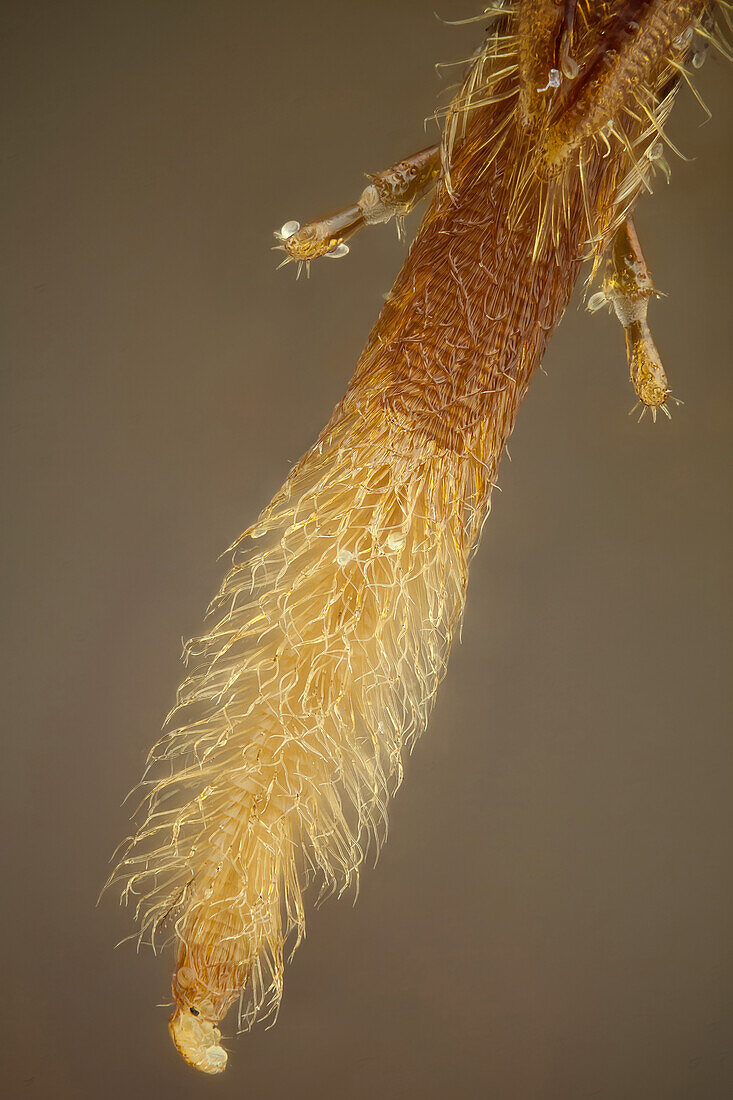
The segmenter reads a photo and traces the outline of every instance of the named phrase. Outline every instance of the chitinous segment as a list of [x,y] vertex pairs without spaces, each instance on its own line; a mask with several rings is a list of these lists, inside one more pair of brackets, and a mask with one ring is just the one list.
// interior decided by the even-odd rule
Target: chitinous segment
[[680,404],[680,400],[672,395],[664,368],[647,321],[648,304],[655,291],[651,274],[632,218],[628,217],[615,234],[606,263],[601,290],[591,296],[586,307],[592,312],[606,305],[613,310],[624,329],[630,378],[638,400],[631,413],[641,406],[640,420],[648,408],[654,421],[658,409],[670,418],[669,401]]
[[519,70],[519,118],[526,126],[539,126],[546,117],[547,109],[553,99],[547,94],[559,88],[563,77],[571,78],[576,75],[577,63],[571,59],[568,41],[572,33],[576,5],[559,3],[555,0],[530,0],[517,8],[517,51]]
[[407,157],[389,168],[368,176],[370,183],[363,191],[356,203],[340,209],[334,213],[310,222],[303,226],[295,220],[288,221],[274,236],[279,243],[274,247],[287,253],[281,267],[294,260],[300,266],[320,257],[341,258],[348,254],[349,248],[346,242],[364,227],[384,223],[396,218],[400,235],[404,218],[435,181],[440,167],[439,146],[433,145]]
[[703,0],[635,0],[622,6],[607,22],[605,27],[597,27],[589,53],[575,79],[559,89],[558,101],[551,111],[551,119],[543,144],[544,157],[549,171],[556,171],[567,157],[586,140],[603,131],[611,123],[629,124],[635,112],[639,112],[654,124],[654,112],[660,107],[656,95],[662,77],[673,63],[688,54],[693,29],[704,8]]
[[[141,784],[143,818],[111,877],[134,904],[141,938],[168,931],[178,944],[170,1032],[184,1059],[205,1072],[218,1073],[227,1065],[219,1025],[236,1001],[241,1025],[276,1011],[282,995],[285,945],[297,946],[305,929],[304,889],[315,879],[327,893],[356,885],[366,851],[385,838],[388,800],[401,781],[404,754],[424,729],[461,619],[471,556],[477,545],[503,451],[525,392],[570,296],[584,257],[602,258],[659,161],[657,149],[680,76],[713,9],[697,3],[517,2],[493,7],[486,39],[445,116],[442,145],[430,147],[373,176],[358,202],[304,226],[287,221],[277,237],[288,258],[305,263],[324,255],[343,256],[358,229],[405,215],[429,191],[433,195],[407,259],[380,313],[345,396],[318,439],[256,522],[234,543],[231,567],[212,603],[206,629],[186,647],[188,673]],[[646,284],[624,284],[631,230],[625,255],[618,245],[617,277],[604,287],[620,308],[636,294],[633,340],[645,339]],[[646,390],[639,365],[634,384]]]

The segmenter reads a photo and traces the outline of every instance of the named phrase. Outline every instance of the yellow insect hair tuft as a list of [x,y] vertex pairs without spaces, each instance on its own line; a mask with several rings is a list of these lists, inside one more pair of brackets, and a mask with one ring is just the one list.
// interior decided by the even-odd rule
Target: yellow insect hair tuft
[[[722,42],[721,10],[688,0],[679,4],[566,1],[562,20],[544,3],[517,0],[492,7],[489,32],[445,118],[441,176],[408,257],[379,317],[345,396],[317,441],[258,520],[234,545],[232,565],[211,605],[207,628],[186,647],[188,674],[141,783],[143,819],[111,875],[135,910],[141,939],[169,933],[178,942],[171,1035],[182,1056],[204,1072],[218,1073],[227,1065],[218,1024],[238,999],[241,1026],[277,1011],[281,999],[286,942],[296,948],[305,930],[304,889],[312,878],[328,893],[356,884],[366,852],[386,837],[388,801],[401,781],[404,753],[424,730],[463,610],[470,561],[489,509],[497,468],[524,396],[588,253],[599,259],[660,161],[658,146],[684,68],[700,40]],[[542,59],[557,60],[559,76],[539,84]],[[298,223],[286,223],[280,238],[287,246]],[[608,40],[616,52],[601,65]]]

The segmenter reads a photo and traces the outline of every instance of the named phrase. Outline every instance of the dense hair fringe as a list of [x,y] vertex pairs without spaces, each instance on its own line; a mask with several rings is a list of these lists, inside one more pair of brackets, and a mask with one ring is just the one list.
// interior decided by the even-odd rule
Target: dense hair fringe
[[[312,878],[321,882],[321,896],[358,885],[359,869],[370,847],[376,854],[387,835],[387,802],[402,779],[402,755],[424,729],[463,609],[469,555],[474,547],[490,484],[476,484],[475,458],[433,448],[431,453],[398,454],[388,426],[345,416],[300,462],[274,500],[233,547],[233,563],[210,607],[208,631],[185,646],[188,674],[140,785],[146,819],[131,838],[113,876],[134,906],[141,937],[154,938],[166,924],[195,955],[199,977],[224,941],[237,961],[228,994],[248,983],[239,1021],[245,1026],[278,1007],[282,989],[283,944],[293,934],[295,948],[304,932],[303,889]],[[212,975],[211,998],[222,996],[220,973]]]

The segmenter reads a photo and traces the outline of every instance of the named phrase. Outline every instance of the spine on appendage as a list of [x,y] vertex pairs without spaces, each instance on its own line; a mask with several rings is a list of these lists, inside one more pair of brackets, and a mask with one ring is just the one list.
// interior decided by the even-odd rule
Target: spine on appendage
[[[410,252],[370,336],[346,394],[317,441],[264,512],[233,547],[233,564],[211,606],[207,632],[187,646],[188,675],[144,779],[148,815],[116,869],[127,897],[137,899],[142,935],[172,923],[178,943],[171,1033],[179,1051],[195,1067],[214,1074],[227,1064],[217,1025],[238,998],[243,1022],[277,1009],[282,991],[284,944],[296,946],[305,929],[302,889],[311,877],[337,892],[356,882],[366,850],[385,837],[387,800],[402,779],[402,756],[425,727],[463,609],[469,562],[488,511],[501,455],[533,373],[563,312],[591,238],[600,249],[614,222],[628,210],[648,170],[652,136],[629,157],[626,143],[645,138],[644,123],[624,118],[625,140],[585,143],[578,163],[570,152],[561,175],[549,173],[534,122],[517,111],[522,73],[485,86],[479,56],[449,119],[444,160],[451,174],[441,179]],[[600,31],[586,21],[576,54],[588,56]],[[661,82],[668,59],[659,55],[644,76],[652,88]],[[507,33],[492,46],[497,57],[508,47],[517,57],[516,40]]]

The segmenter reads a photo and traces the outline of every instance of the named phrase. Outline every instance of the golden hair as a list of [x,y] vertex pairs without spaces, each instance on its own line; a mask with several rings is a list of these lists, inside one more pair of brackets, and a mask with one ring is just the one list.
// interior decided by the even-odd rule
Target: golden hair
[[[660,163],[665,121],[688,62],[701,42],[717,35],[711,22],[722,10],[701,0],[617,2],[518,0],[490,8],[488,33],[445,117],[440,172],[420,160],[426,182],[438,175],[435,192],[401,272],[376,322],[345,396],[318,439],[259,518],[234,544],[231,567],[211,605],[205,630],[185,647],[188,672],[141,783],[143,810],[139,828],[126,845],[112,878],[135,908],[141,938],[172,931],[177,947],[171,1035],[185,1059],[206,1072],[219,1072],[227,1064],[218,1025],[236,1001],[241,1025],[276,1011],[282,994],[285,943],[297,947],[305,928],[304,888],[313,879],[323,891],[341,892],[357,880],[367,851],[386,837],[388,801],[401,782],[403,757],[425,728],[463,611],[469,567],[487,512],[501,457],[524,395],[588,255],[599,260]],[[342,247],[344,234],[365,221],[363,205],[320,232],[322,255]],[[285,247],[296,231],[280,234]]]

